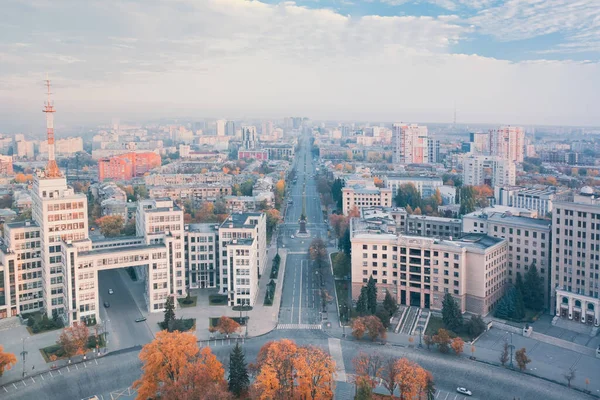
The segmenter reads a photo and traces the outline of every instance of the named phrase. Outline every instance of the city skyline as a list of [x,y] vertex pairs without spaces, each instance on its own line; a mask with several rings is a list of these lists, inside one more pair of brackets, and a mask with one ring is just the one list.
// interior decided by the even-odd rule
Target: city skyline
[[567,1],[543,2],[446,0],[416,1],[391,0],[367,2],[245,2],[224,0],[201,2],[147,2],[81,4],[65,2],[10,2],[0,20],[0,105],[0,130],[19,125],[37,127],[38,98],[42,90],[46,71],[55,84],[56,105],[62,111],[60,124],[98,123],[117,116],[125,120],[190,116],[309,115],[315,119],[324,119],[452,123],[456,106],[458,123],[566,125],[600,125],[591,105],[598,102],[598,27],[593,17],[600,12],[600,5],[589,0],[571,4]]

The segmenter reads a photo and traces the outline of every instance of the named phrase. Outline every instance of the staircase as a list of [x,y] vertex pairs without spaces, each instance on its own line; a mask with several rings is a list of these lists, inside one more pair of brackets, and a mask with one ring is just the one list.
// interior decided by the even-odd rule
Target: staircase
[[414,328],[415,323],[417,320],[419,313],[419,308],[414,306],[410,306],[408,310],[405,318],[400,329],[400,333],[407,335],[411,334]]
[[422,309],[414,328],[412,333],[424,333],[428,322],[429,320],[430,311],[426,309]]

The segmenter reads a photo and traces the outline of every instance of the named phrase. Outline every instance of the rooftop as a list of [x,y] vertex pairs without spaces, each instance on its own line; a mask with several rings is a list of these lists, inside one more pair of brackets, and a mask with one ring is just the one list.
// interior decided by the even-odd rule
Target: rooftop
[[261,217],[262,213],[256,212],[240,212],[238,213],[233,213],[221,224],[220,228],[228,228],[229,224],[233,224],[233,227],[237,228],[248,227],[252,227],[254,226],[246,223],[249,217]]
[[[190,232],[209,233],[215,233],[218,228],[218,225],[213,223],[194,223],[196,224],[192,224],[186,225],[186,226]],[[217,226],[216,230],[215,226]]]
[[26,220],[28,221],[20,221],[8,223],[7,222],[6,226],[11,229],[27,227],[39,227],[39,226],[35,221],[31,220]]
[[83,251],[78,254],[78,256],[85,256],[103,254],[111,254],[117,256],[121,252],[129,252],[141,250],[165,249],[165,244],[149,244],[145,245],[132,246],[117,248],[113,247],[104,249],[95,249],[91,251]]

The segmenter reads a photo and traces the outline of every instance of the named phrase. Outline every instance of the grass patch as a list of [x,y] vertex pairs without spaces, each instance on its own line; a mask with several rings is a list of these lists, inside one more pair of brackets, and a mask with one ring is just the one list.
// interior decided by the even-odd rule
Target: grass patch
[[170,327],[165,326],[164,321],[158,323],[159,327],[163,330],[169,330],[169,332],[177,331],[184,332],[189,331],[194,329],[196,325],[196,318],[178,318],[180,319],[175,319]]
[[[60,344],[56,344],[40,349],[40,352],[47,363],[52,361],[52,356],[56,356],[56,359],[64,359],[68,358],[64,352],[63,348]],[[98,344],[96,341],[96,336],[95,335],[88,337],[87,350],[95,349],[97,344],[99,348],[105,348],[105,341],[103,335],[98,335]]]
[[209,305],[219,305],[217,306],[227,305],[228,300],[227,295],[211,294],[213,295],[209,295]]
[[184,298],[179,298],[177,299],[179,304],[182,308],[191,307],[195,307],[197,303],[197,296],[189,296],[189,295]]
[[460,337],[466,342],[473,340],[467,332],[462,330],[458,332],[455,332],[451,330],[446,328],[441,317],[436,317],[438,316],[431,315],[424,334],[430,336],[436,335],[439,329],[445,329],[448,331],[451,338]]
[[23,316],[27,318],[27,329],[30,334],[36,334],[55,330],[63,328],[64,326],[61,319],[56,319],[56,320],[48,318],[46,314],[43,314],[40,312],[29,313]]

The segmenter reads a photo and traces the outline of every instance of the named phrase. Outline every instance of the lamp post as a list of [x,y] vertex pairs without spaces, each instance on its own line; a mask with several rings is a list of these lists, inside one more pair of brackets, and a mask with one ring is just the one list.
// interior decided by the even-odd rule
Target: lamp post
[[422,335],[423,327],[419,325],[420,326],[417,326],[418,331],[419,329],[419,343],[418,347],[420,348],[424,347],[422,345]]
[[104,354],[106,354],[108,349],[108,337],[107,326],[107,322],[110,322],[110,320],[106,319],[103,322],[104,328],[103,332],[104,336],[104,341],[105,349]]
[[26,361],[26,357],[28,353],[25,349],[25,340],[29,338],[27,337],[25,337],[21,339],[22,341],[22,350],[21,354],[23,363],[22,372],[22,377],[25,377],[26,373],[25,368]]

